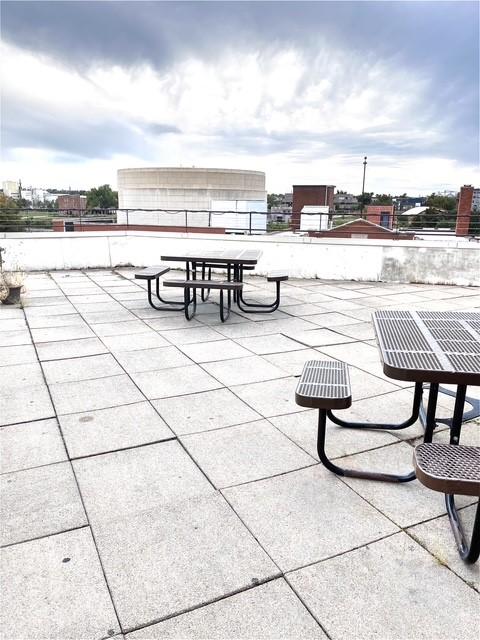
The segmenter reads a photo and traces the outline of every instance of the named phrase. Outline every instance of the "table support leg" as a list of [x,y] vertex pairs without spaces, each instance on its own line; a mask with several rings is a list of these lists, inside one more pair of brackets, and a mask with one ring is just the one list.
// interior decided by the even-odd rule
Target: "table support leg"
[[317,447],[317,452],[320,460],[327,469],[340,476],[361,478],[366,479],[380,481],[400,483],[409,482],[416,478],[414,471],[404,475],[396,474],[390,474],[377,472],[373,472],[351,469],[340,467],[332,462],[327,456],[325,450],[326,422],[327,412],[324,408],[319,410],[318,424]]

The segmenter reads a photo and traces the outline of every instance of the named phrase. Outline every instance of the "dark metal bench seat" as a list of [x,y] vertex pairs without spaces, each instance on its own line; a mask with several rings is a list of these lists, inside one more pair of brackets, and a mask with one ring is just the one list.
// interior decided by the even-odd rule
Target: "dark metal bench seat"
[[[196,290],[220,290],[220,317],[222,322],[225,322],[229,317],[231,306],[231,296],[232,292],[240,292],[243,286],[242,282],[219,281],[211,280],[206,280],[189,279],[185,280],[180,280],[164,281],[163,286],[173,288],[182,288],[184,291],[184,303],[185,317],[189,320],[194,316],[196,309]],[[225,306],[224,291],[227,291],[227,302]]]
[[[340,467],[330,460],[325,451],[325,447],[327,416],[333,420],[332,409],[343,409],[351,406],[352,400],[348,367],[345,363],[338,361],[311,360],[306,362],[296,389],[295,400],[299,406],[319,409],[317,440],[317,452],[320,460],[326,468],[340,476],[355,477],[373,480],[396,482],[406,482],[415,478],[413,474],[399,475],[365,471]],[[350,423],[356,428],[359,424]],[[347,422],[341,426],[350,426]]]
[[275,300],[271,303],[266,304],[247,302],[243,297],[241,291],[238,295],[237,303],[240,309],[245,313],[272,313],[279,307],[280,301],[280,290],[281,282],[288,280],[288,274],[284,271],[274,271],[267,274],[267,282],[275,282],[276,286],[276,295]]
[[139,272],[135,273],[135,279],[148,280],[152,280],[157,279],[161,276],[170,271],[170,267],[163,265],[158,265],[156,266],[148,267]]
[[455,507],[454,494],[480,497],[480,447],[438,443],[423,443],[415,448],[413,459],[418,480],[428,488],[445,494],[446,506],[450,522],[461,558],[469,563],[475,563],[480,554],[480,501],[478,502],[470,545],[467,543],[459,517]]
[[[140,271],[135,273],[135,279],[143,280],[147,280],[147,291],[148,301],[151,307],[157,310],[168,311],[180,311],[184,309],[184,302],[167,300],[163,299],[160,294],[160,277],[170,271],[170,267],[164,264],[154,266],[145,268]],[[158,300],[161,304],[161,306],[154,303],[152,297],[152,282],[155,281],[155,293]]]

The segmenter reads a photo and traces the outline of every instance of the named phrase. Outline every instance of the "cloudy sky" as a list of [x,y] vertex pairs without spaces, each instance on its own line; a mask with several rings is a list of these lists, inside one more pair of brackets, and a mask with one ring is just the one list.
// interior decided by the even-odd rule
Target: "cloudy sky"
[[265,170],[268,191],[289,191],[292,184],[328,183],[358,193],[361,189],[363,155],[368,155],[367,191],[425,193],[472,183],[479,185],[479,7],[478,2],[340,2],[5,2],[1,2],[3,75],[2,110],[2,179],[22,179],[23,185],[87,188],[106,182],[116,186],[116,169],[131,166],[198,166]]

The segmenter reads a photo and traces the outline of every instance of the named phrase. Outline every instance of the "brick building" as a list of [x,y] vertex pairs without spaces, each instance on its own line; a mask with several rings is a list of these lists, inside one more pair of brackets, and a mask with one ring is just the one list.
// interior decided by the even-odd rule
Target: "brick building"
[[394,215],[394,205],[367,205],[365,209],[365,215],[367,220],[372,223],[388,229],[392,229],[393,225]]
[[292,214],[292,229],[300,229],[300,222],[301,212],[304,206],[328,206],[330,213],[334,213],[334,195],[335,185],[293,185],[293,191]]
[[87,200],[86,196],[80,195],[75,195],[70,194],[66,195],[59,195],[57,199],[58,210],[64,210],[68,209],[75,210],[86,210],[86,204]]
[[457,210],[456,233],[457,236],[468,236],[471,218],[474,202],[474,194],[475,190],[472,185],[463,185],[460,190]]

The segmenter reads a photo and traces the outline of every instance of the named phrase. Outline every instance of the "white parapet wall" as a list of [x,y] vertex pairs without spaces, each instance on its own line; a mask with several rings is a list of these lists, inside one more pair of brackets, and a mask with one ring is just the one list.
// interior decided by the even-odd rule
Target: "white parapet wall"
[[162,254],[172,254],[203,248],[217,250],[224,248],[258,249],[263,252],[255,272],[264,276],[269,270],[285,269],[291,277],[365,281],[404,282],[469,286],[480,286],[480,244],[453,239],[442,241],[408,241],[312,238],[303,236],[243,236],[210,234],[160,233],[132,231],[114,232],[44,233],[0,234],[0,247],[4,248],[4,269],[17,268],[32,271],[98,268],[112,268],[120,266],[146,266],[158,264]]

